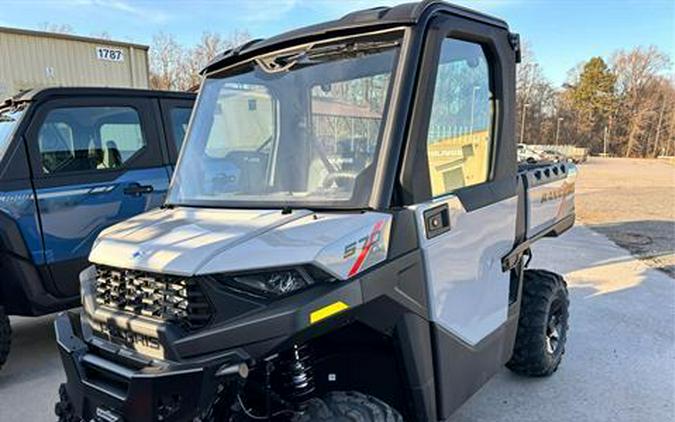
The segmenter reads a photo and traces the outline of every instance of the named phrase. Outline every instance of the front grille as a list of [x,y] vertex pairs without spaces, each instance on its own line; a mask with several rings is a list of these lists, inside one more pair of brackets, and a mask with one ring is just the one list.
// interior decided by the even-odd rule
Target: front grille
[[128,270],[101,266],[97,266],[96,293],[96,303],[100,306],[160,320],[176,323],[186,329],[193,330],[203,327],[208,323],[212,315],[212,308],[195,279],[176,276],[148,273],[142,271]]

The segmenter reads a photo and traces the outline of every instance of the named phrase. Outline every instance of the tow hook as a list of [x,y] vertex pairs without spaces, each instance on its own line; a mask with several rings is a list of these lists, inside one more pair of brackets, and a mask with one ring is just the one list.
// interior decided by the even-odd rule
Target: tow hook
[[110,410],[100,407],[96,407],[96,417],[89,422],[123,422],[123,418],[116,413]]
[[239,363],[241,364],[227,365],[223,365],[217,370],[215,374],[217,377],[233,375],[238,374],[242,379],[246,379],[248,377],[249,371],[248,365],[245,363]]

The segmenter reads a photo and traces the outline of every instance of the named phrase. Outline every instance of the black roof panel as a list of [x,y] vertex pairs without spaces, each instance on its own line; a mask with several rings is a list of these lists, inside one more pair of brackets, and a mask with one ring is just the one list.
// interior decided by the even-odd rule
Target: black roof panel
[[378,7],[352,12],[336,20],[321,23],[293,30],[265,39],[252,40],[236,48],[228,50],[217,56],[203,69],[202,73],[211,71],[245,58],[288,46],[309,39],[361,28],[367,28],[375,30],[398,26],[406,26],[413,25],[426,15],[435,12],[444,12],[454,14],[466,18],[508,29],[508,25],[503,20],[462,7],[437,0],[426,0],[418,3],[407,3],[391,7]]
[[23,91],[1,102],[0,106],[8,105],[12,103],[21,103],[41,100],[52,97],[92,96],[102,95],[109,96],[136,97],[174,98],[179,99],[195,99],[196,93],[173,91],[165,91],[144,89],[126,88],[96,87],[48,87]]

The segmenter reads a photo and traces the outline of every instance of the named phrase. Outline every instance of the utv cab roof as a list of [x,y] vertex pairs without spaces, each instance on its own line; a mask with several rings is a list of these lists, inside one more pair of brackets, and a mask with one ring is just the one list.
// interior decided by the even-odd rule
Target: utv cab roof
[[350,13],[336,20],[325,22],[286,32],[267,39],[255,39],[247,42],[235,48],[227,50],[216,57],[202,70],[202,74],[212,71],[238,61],[270,51],[293,45],[301,42],[323,37],[345,35],[351,31],[360,30],[367,28],[373,30],[385,29],[400,26],[410,26],[422,21],[433,13],[442,12],[503,28],[508,30],[508,26],[505,21],[470,9],[436,0],[426,0],[418,3],[407,3],[392,7],[376,7]]
[[195,93],[128,88],[90,87],[50,87],[48,88],[41,88],[22,91],[15,95],[0,102],[0,108],[31,102],[44,100],[49,98],[81,96],[99,96],[97,95],[128,97],[154,97],[183,99],[188,98],[190,99],[195,97]]

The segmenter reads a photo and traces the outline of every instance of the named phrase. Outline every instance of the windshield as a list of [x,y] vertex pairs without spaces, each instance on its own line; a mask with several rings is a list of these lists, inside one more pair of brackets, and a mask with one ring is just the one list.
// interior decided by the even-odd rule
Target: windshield
[[20,109],[8,109],[4,110],[0,110],[0,161],[2,159],[9,146],[11,140],[11,136],[20,119],[20,118],[23,113]]
[[400,34],[354,38],[328,44],[306,46],[259,58],[222,74],[206,77],[166,203],[178,205],[286,207],[317,207],[366,208],[370,196],[392,77],[398,54]]

